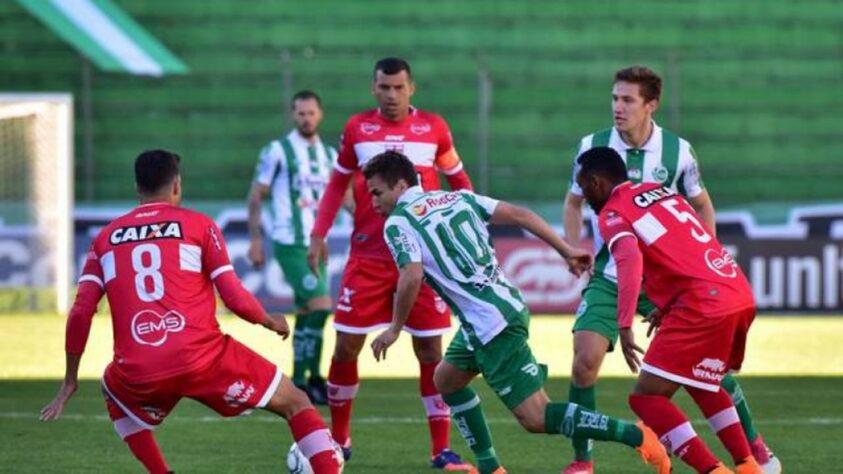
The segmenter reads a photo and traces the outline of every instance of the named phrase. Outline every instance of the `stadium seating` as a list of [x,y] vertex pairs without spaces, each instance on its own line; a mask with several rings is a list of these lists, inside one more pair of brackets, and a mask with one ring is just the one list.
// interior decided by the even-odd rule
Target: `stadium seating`
[[[180,3],[168,0],[116,0],[190,66],[191,74],[157,79],[92,72],[93,195],[94,200],[132,199],[130,162],[140,149],[162,146],[182,152],[189,196],[202,199],[242,199],[246,195],[259,147],[286,129],[281,51],[288,50],[292,88],[312,88],[322,95],[327,109],[323,135],[334,144],[348,115],[373,105],[368,89],[373,61],[382,56],[399,55],[411,60],[418,83],[417,105],[441,113],[450,121],[458,148],[471,174],[478,177],[478,69],[487,69],[493,84],[489,153],[489,191],[497,196],[526,201],[561,200],[570,176],[571,153],[579,136],[610,125],[610,89],[613,70],[634,63],[647,64],[661,72],[667,83],[658,120],[694,143],[707,184],[718,206],[771,200],[787,202],[840,199],[843,168],[839,163],[843,141],[843,80],[843,10],[837,2],[731,2],[626,2],[552,1],[521,2],[454,0],[411,2],[338,0],[303,2],[212,0]],[[82,60],[77,53],[12,1],[0,3],[0,91],[72,91],[76,96],[77,197],[85,195],[82,89]]]

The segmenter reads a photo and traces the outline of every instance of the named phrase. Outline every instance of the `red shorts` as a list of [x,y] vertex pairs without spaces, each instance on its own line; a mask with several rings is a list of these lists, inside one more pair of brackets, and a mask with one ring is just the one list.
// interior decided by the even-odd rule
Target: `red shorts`
[[223,349],[218,357],[208,367],[152,382],[134,383],[115,369],[113,363],[106,368],[102,381],[102,386],[111,415],[115,420],[114,405],[127,416],[143,428],[152,429],[163,421],[183,396],[195,399],[225,417],[237,416],[266,405],[281,381],[282,373],[274,364],[226,334],[223,339]]
[[737,312],[714,318],[710,318],[685,310],[677,310],[667,313],[643,360],[642,370],[680,384],[711,391],[718,391],[723,377],[729,371],[738,371],[741,367],[744,357],[747,334],[755,315],[755,308],[751,307]]
[[[350,257],[344,273],[335,313],[334,327],[337,331],[354,334],[365,334],[388,326],[392,319],[394,295],[396,291],[399,273],[393,261]],[[415,336],[426,337],[444,334],[449,331],[451,311],[448,305],[424,282],[403,330]]]

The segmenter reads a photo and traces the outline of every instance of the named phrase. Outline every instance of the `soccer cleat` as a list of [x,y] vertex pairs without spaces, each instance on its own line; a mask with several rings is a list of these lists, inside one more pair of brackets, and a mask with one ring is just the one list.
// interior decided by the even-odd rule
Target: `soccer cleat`
[[734,472],[726,467],[721,463],[720,463],[712,470],[707,473],[710,474],[735,474]]
[[507,474],[507,471],[501,466],[500,466],[491,474]]
[[349,461],[352,455],[352,451],[351,438],[349,437],[344,444],[341,445],[344,461],[347,462]]
[[562,474],[593,474],[594,470],[593,465],[593,461],[572,461],[562,472]]
[[641,445],[635,449],[640,453],[644,462],[655,468],[657,473],[662,474],[670,474],[671,470],[671,461],[665,448],[659,440],[657,435],[647,426],[640,420],[636,424],[643,433],[643,440]]
[[432,469],[439,469],[447,471],[452,471],[467,472],[471,474],[477,474],[478,472],[476,468],[469,463],[464,462],[458,454],[448,449],[444,449],[437,455],[432,457],[430,463]]
[[763,470],[753,456],[749,456],[736,466],[735,474],[763,474]]
[[309,378],[305,391],[313,404],[318,405],[327,405],[328,403],[327,388],[325,379],[319,376],[313,376]]
[[761,467],[764,473],[765,474],[781,474],[782,470],[781,463],[765,443],[761,435],[759,435],[750,445],[753,456]]

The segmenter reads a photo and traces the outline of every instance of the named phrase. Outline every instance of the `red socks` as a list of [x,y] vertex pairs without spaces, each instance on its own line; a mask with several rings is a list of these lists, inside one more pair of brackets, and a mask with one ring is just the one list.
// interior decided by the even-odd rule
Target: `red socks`
[[450,409],[445,403],[441,395],[436,388],[433,379],[433,375],[438,362],[432,363],[420,363],[420,370],[419,387],[422,399],[427,415],[431,440],[432,450],[432,456],[436,456],[443,450],[449,448],[450,413]]
[[711,428],[716,434],[731,455],[737,465],[752,454],[748,441],[741,425],[739,417],[729,394],[722,388],[717,392],[712,392],[690,387],[685,388],[700,408]]
[[352,403],[359,387],[359,381],[357,367],[357,361],[345,362],[332,359],[328,377],[328,397],[331,416],[332,430],[333,437],[341,446],[345,446],[350,436],[350,426]]
[[151,474],[166,474],[169,470],[160,450],[151,431],[149,430],[141,430],[125,437],[124,440],[133,454],[145,467]]
[[315,474],[339,474],[339,461],[337,460],[331,436],[319,413],[312,407],[299,412],[288,420],[291,432],[302,454],[308,458]]
[[716,466],[719,462],[700,438],[696,434],[686,416],[667,398],[663,396],[632,394],[629,398],[630,408],[641,418],[643,422],[655,431],[664,445],[686,463],[701,473],[706,472]]

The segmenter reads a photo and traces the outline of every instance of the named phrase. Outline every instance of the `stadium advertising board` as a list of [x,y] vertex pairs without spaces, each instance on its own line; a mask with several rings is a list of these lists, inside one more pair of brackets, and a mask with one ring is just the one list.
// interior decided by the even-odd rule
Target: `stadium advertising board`
[[[765,312],[843,313],[843,205],[795,208],[786,224],[760,225],[746,212],[721,213],[718,217],[718,235],[749,278],[759,309]],[[551,249],[536,239],[506,231],[496,232],[495,244],[504,273],[520,288],[534,313],[571,313],[576,310],[584,283],[568,274],[564,262]],[[292,289],[284,282],[281,269],[273,259],[267,259],[267,265],[261,270],[254,269],[247,260],[248,240],[246,209],[229,207],[212,214],[225,235],[231,258],[246,287],[257,294],[261,301],[271,309],[288,310],[292,307]],[[0,288],[49,287],[51,259],[29,236],[25,228],[0,226]],[[126,209],[94,209],[78,208],[75,218],[75,272],[79,271],[89,245],[100,228]],[[349,227],[337,226],[329,237],[330,259],[328,269],[332,291],[338,294],[341,275],[347,259]]]

